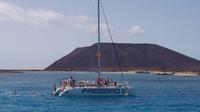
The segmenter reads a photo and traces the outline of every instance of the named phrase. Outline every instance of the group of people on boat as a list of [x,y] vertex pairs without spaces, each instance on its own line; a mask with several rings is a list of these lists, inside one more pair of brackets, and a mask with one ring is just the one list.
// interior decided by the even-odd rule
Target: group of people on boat
[[96,82],[97,86],[105,86],[103,85],[108,86],[112,85],[116,86],[117,84],[117,82],[112,80],[113,79],[110,80],[108,76],[107,79],[99,78],[97,78]]
[[76,80],[72,77],[68,78],[70,79],[65,78],[64,77],[62,82],[60,82],[60,86],[63,88],[68,87],[66,86],[75,87]]
[[[99,77],[95,80],[97,81],[93,81],[87,82],[89,81],[78,81],[74,78],[72,76],[68,79],[69,78],[63,78],[62,82],[61,80],[60,82],[60,86],[63,91],[65,89],[63,88],[70,87],[80,87],[95,86],[99,86],[97,87],[106,86],[117,86],[117,82],[115,81],[114,81],[108,77],[104,79],[104,78]],[[56,89],[56,85],[54,85],[55,90]]]

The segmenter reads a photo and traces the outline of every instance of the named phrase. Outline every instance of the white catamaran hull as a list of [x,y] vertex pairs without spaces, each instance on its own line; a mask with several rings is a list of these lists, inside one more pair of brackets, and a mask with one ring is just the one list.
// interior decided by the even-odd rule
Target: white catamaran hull
[[106,95],[104,96],[113,95],[124,96],[128,95],[128,89],[125,87],[106,87],[108,88],[102,87],[72,87],[74,88],[70,87],[68,87],[63,90],[60,89],[62,88],[58,88],[54,93],[54,95],[59,96],[77,95],[84,95],[88,96],[87,95],[91,96]]

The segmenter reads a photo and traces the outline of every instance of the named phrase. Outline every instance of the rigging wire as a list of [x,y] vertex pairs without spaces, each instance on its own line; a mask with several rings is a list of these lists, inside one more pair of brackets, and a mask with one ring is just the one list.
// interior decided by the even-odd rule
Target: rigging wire
[[120,71],[123,81],[125,81],[124,75],[122,71],[122,68],[120,63],[119,54],[117,53],[117,49],[115,44],[113,40],[113,38],[110,27],[108,23],[108,20],[104,9],[102,1],[100,0],[100,2],[102,10],[106,24],[110,39],[111,39],[112,44],[114,51],[118,66],[119,66]]

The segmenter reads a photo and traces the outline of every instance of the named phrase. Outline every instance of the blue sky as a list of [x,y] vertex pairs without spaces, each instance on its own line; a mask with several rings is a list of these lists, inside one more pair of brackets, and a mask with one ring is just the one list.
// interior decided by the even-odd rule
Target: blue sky
[[[0,69],[43,69],[52,63],[70,52],[77,47],[88,46],[96,42],[96,6],[97,0],[0,0],[0,50],[1,54],[0,59]],[[200,0],[102,0],[107,14],[115,42],[122,43],[154,43],[174,50],[196,59],[200,60],[200,48],[199,44],[200,32]],[[104,26],[106,25],[102,20],[102,36],[101,41],[105,42],[109,42],[109,38]]]

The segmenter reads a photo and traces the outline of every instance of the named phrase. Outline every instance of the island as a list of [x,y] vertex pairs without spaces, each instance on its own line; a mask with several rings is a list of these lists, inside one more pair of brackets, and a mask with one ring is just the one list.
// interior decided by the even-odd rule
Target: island
[[[178,73],[179,74],[185,73],[194,74],[198,74],[199,76],[200,70],[200,61],[191,57],[185,55],[161,46],[160,45],[152,44],[140,44],[118,43],[101,43],[101,70],[104,71],[111,71],[113,72],[122,70],[123,71],[135,71],[139,73],[140,72],[149,72],[157,74],[174,74]],[[64,71],[68,70],[79,71],[96,71],[97,69],[97,55],[96,57],[97,49],[97,43],[94,44],[90,46],[89,46],[77,48],[73,51],[60,59],[59,59],[45,69],[45,70],[50,71]]]

